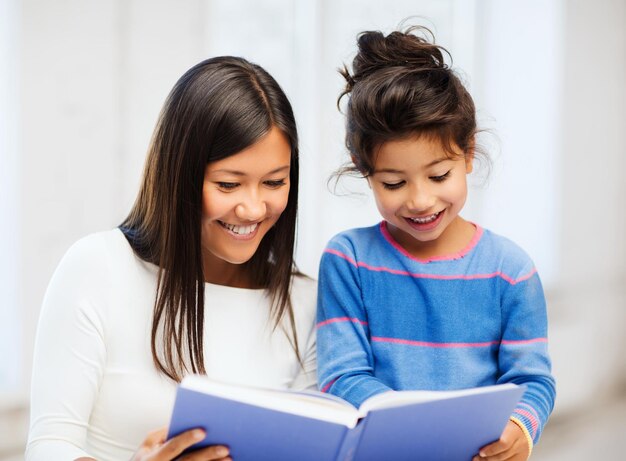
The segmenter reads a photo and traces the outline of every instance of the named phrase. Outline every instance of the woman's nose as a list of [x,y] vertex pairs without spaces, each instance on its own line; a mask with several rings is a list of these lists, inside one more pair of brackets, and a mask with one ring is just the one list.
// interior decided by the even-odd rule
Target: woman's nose
[[262,220],[265,216],[267,210],[265,201],[257,194],[250,194],[236,206],[235,211],[236,216],[241,220],[253,222]]

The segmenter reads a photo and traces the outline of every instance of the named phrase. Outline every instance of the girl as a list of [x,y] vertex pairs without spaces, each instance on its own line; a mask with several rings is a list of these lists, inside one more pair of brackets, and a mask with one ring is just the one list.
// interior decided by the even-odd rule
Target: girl
[[[32,383],[32,415],[26,458],[30,460],[171,460],[205,436],[201,430],[189,431],[165,442],[165,429],[153,430],[168,423],[177,383],[188,373],[202,373],[221,381],[278,388],[309,388],[315,386],[314,328],[316,283],[296,273],[293,258],[298,189],[298,150],[296,126],[290,103],[274,79],[263,69],[240,58],[221,57],[203,61],[185,73],[172,89],[160,116],[147,157],[143,180],[136,203],[119,228],[85,237],[69,249],[56,271],[45,296],[37,334]],[[217,446],[198,450],[179,459],[192,460],[229,460],[227,447]]]
[[553,407],[555,391],[547,348],[546,308],[541,283],[531,260],[520,248],[508,240],[460,217],[467,193],[466,175],[472,171],[477,150],[475,140],[477,131],[473,101],[453,71],[444,63],[443,48],[414,33],[423,29],[412,28],[403,33],[362,32],[358,40],[359,49],[351,73],[345,68],[342,73],[348,83],[340,98],[348,94],[346,143],[354,166],[350,167],[368,180],[383,220],[379,225],[344,232],[331,239],[321,261],[318,292],[318,351],[320,388],[341,397],[357,406],[370,396],[390,390],[420,389],[439,390],[457,389],[509,382],[528,385],[528,390],[514,412],[499,441],[480,449],[479,457],[490,460],[526,460],[538,439]]

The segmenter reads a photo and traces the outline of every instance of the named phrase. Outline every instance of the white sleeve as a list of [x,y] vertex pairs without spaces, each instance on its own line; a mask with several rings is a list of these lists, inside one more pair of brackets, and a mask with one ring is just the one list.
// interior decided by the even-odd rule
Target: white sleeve
[[94,251],[98,242],[88,238],[80,241],[67,252],[54,274],[45,295],[37,329],[33,366],[31,394],[31,419],[26,454],[27,461],[41,461],[53,459],[73,460],[77,458],[90,455],[85,451],[87,431],[91,412],[99,387],[105,362],[106,351],[101,307],[106,301],[108,279],[102,268],[106,263],[105,252]]
[[301,357],[303,361],[303,366],[299,371],[294,380],[291,388],[295,390],[317,390],[317,368],[316,353],[315,334],[311,334],[309,339],[309,343],[305,350],[301,350]]
[[314,279],[296,276],[292,298],[293,308],[296,319],[297,330],[301,357],[303,366],[299,368],[298,372],[291,386],[291,389],[298,390],[317,390],[316,328],[315,327],[317,292],[317,283]]

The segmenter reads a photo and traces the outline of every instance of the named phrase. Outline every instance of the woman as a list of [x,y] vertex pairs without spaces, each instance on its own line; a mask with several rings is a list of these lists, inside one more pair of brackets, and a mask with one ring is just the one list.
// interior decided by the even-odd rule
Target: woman
[[[170,460],[203,437],[202,431],[190,431],[165,442],[165,429],[153,429],[167,424],[177,383],[188,373],[205,373],[216,380],[278,388],[306,388],[315,386],[315,283],[296,272],[293,259],[298,189],[298,154],[296,126],[290,103],[274,79],[263,69],[240,58],[218,57],[200,63],[181,76],[168,97],[158,121],[148,154],[142,184],[134,207],[119,228],[86,237],[72,246],[56,270],[45,297],[37,334],[32,386],[31,417],[26,459]],[[207,447],[181,459],[227,459],[228,447]]]

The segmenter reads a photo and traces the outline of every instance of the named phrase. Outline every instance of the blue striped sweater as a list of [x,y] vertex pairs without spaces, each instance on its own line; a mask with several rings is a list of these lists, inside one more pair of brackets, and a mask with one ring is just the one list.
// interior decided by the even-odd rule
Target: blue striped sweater
[[542,285],[532,262],[525,252],[509,240],[477,226],[473,241],[460,253],[423,261],[412,257],[390,236],[384,221],[377,226],[345,231],[330,240],[321,261],[319,278],[317,331],[319,385],[322,390],[337,395],[358,406],[369,397],[388,390],[451,390],[510,382],[527,385],[527,390],[512,417],[533,444],[538,440],[554,405],[555,387],[548,353],[546,308]]

